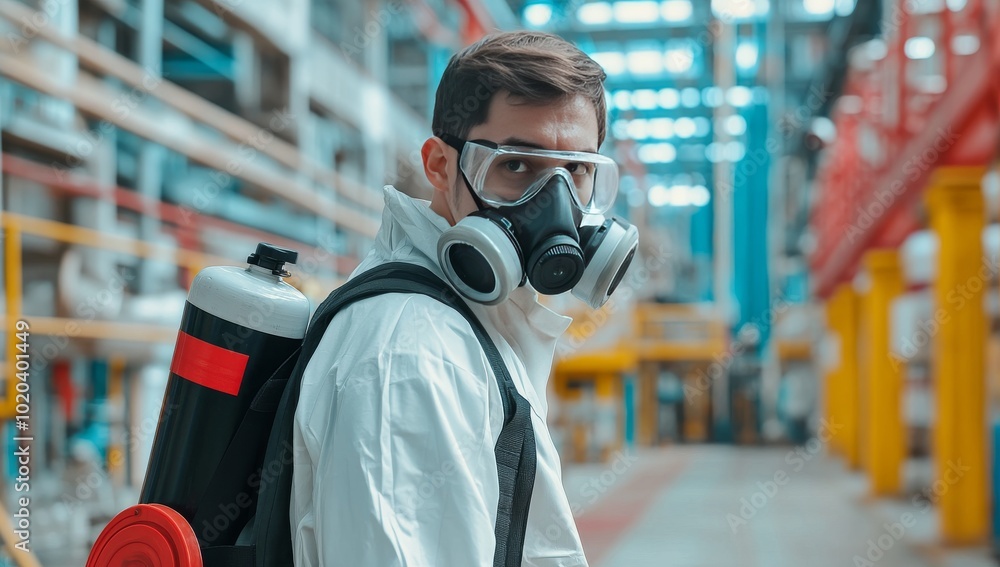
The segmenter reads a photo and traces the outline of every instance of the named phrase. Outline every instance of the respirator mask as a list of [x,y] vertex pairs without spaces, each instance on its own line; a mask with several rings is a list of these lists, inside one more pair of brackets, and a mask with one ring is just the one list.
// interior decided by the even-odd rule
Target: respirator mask
[[458,151],[460,172],[479,209],[444,232],[438,242],[438,260],[447,278],[462,295],[476,302],[493,305],[503,302],[513,289],[528,282],[539,294],[554,295],[569,291],[593,308],[601,307],[618,286],[633,258],[638,242],[638,231],[632,224],[614,217],[606,218],[602,215],[614,204],[618,185],[618,169],[614,161],[603,155],[588,152],[556,151],[500,145],[484,140],[467,141],[445,134],[440,138]]

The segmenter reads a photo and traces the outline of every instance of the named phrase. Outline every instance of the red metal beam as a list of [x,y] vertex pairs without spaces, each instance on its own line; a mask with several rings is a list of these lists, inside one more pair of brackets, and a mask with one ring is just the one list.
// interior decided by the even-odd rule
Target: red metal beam
[[884,211],[877,215],[869,214],[871,222],[859,223],[860,217],[854,217],[854,225],[858,230],[852,230],[833,245],[832,250],[814,258],[814,292],[821,297],[829,295],[845,273],[851,270],[866,249],[870,247],[891,218],[907,207],[912,206],[922,194],[935,164],[927,162],[921,155],[950,133],[960,137],[981,105],[995,105],[994,74],[995,67],[992,51],[985,46],[969,57],[966,68],[975,71],[965,73],[962,79],[950,84],[927,119],[926,127],[908,142],[890,166],[864,191],[861,211]]
[[486,8],[480,0],[454,0],[466,14],[465,26],[462,30],[462,40],[464,45],[469,45],[478,40],[495,27],[495,25]]

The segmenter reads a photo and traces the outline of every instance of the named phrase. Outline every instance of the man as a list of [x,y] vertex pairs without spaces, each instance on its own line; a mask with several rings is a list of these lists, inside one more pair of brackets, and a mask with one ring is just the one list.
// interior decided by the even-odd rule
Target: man
[[[462,567],[494,565],[494,530],[499,494],[495,446],[504,421],[502,400],[489,364],[468,322],[457,312],[424,295],[388,294],[355,303],[335,317],[304,373],[294,426],[295,455],[291,518],[297,567],[427,566]],[[435,134],[421,147],[425,174],[435,190],[429,205],[386,187],[383,223],[373,249],[355,274],[392,260],[418,264],[453,282],[465,255],[444,256],[456,264],[450,272],[442,269],[438,246],[443,234],[489,209],[503,211],[532,196],[575,204],[571,219],[599,210],[595,202],[613,200],[617,179],[593,184],[592,171],[608,159],[596,154],[605,134],[604,70],[573,45],[548,34],[516,32],[492,35],[452,57],[438,87],[432,125]],[[510,289],[486,302],[468,301],[498,346],[518,390],[531,405],[538,463],[528,518],[522,565],[535,567],[571,567],[587,565],[561,479],[560,461],[546,426],[546,387],[556,341],[571,321],[538,303],[536,273],[548,272],[550,283],[561,278],[579,262],[569,248],[554,245],[537,259],[537,268]],[[495,173],[518,180],[534,158],[559,162],[530,185],[518,185],[518,195],[501,195],[498,182],[482,180]],[[555,216],[520,209],[529,223]],[[474,153],[488,155],[489,165],[479,170]],[[500,156],[523,156],[499,164]],[[616,273],[607,295],[622,277]]]

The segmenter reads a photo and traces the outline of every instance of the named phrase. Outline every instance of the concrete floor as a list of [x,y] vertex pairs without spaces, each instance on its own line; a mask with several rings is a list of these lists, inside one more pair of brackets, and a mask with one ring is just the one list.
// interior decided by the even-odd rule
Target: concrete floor
[[568,466],[564,480],[592,567],[785,567],[840,567],[863,566],[894,567],[997,567],[986,548],[955,550],[937,546],[935,509],[906,499],[877,501],[868,497],[863,475],[846,471],[840,461],[827,457],[821,448],[753,448],[722,446],[680,446],[619,456],[607,464]]
[[[799,449],[693,445],[615,455],[609,463],[567,466],[564,481],[592,567],[997,567],[985,548],[961,550],[947,549],[937,545],[936,516],[933,507],[914,505],[909,499],[875,500],[868,497],[864,475],[846,471],[840,461],[826,457],[821,447],[810,453],[808,446]],[[44,556],[45,567],[77,567],[83,564],[88,549],[74,549]],[[0,567],[7,565],[0,557]]]

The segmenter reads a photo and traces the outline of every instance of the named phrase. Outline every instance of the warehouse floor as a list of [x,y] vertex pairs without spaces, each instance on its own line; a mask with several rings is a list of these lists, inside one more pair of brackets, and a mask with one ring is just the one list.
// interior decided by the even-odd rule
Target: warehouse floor
[[[955,550],[938,546],[935,508],[911,497],[889,500],[868,498],[866,482],[862,474],[848,472],[839,460],[827,457],[822,449],[745,448],[717,445],[688,445],[616,455],[606,464],[567,465],[564,481],[592,567],[863,567],[997,567],[986,548]],[[87,549],[62,550],[61,554],[45,553],[43,565],[55,567],[82,565]]]
[[868,497],[863,475],[846,471],[841,462],[826,456],[819,446],[814,454],[803,448],[796,453],[790,448],[735,448],[731,446],[680,446],[621,456],[605,464],[567,466],[565,483],[592,567],[718,567],[851,566],[910,567],[933,566],[962,567],[996,566],[986,548],[955,550],[938,546],[935,510],[922,499],[876,500]]

